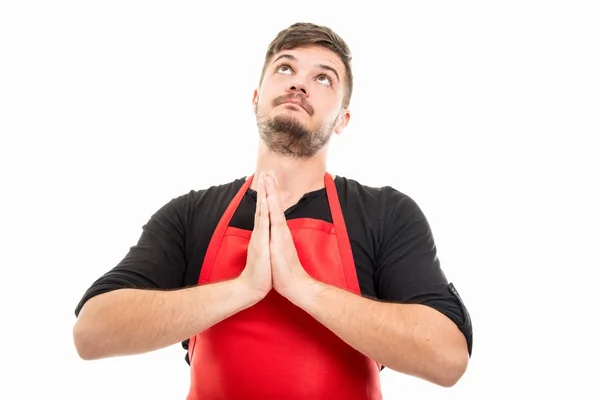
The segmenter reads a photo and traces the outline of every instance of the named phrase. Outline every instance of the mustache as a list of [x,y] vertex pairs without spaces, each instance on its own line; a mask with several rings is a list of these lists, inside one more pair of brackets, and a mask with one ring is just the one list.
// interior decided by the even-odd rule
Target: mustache
[[273,107],[275,107],[291,100],[294,100],[300,103],[300,104],[311,117],[314,113],[314,108],[311,106],[303,95],[295,94],[290,94],[288,95],[283,95],[278,97],[274,99],[272,103]]

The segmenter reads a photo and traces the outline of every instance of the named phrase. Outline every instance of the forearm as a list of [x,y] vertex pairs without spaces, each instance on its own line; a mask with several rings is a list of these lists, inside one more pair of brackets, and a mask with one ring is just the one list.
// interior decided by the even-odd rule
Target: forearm
[[453,322],[441,313],[427,306],[378,302],[354,294],[319,282],[313,282],[302,294],[298,293],[292,301],[307,312],[355,349],[390,369],[427,380],[442,386],[453,386],[465,372],[468,360],[466,340]]
[[79,355],[84,359],[94,359],[143,353],[163,348],[182,341],[206,329],[238,312],[255,304],[258,300],[238,279],[178,290],[166,291],[130,289],[122,289],[99,295],[89,300],[82,309],[73,330],[74,342]]

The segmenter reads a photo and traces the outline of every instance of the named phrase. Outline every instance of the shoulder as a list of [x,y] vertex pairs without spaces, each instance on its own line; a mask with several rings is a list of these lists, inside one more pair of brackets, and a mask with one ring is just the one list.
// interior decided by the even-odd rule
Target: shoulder
[[191,189],[186,193],[177,195],[169,200],[163,207],[185,211],[189,211],[194,209],[208,207],[215,205],[228,204],[239,190],[245,181],[246,177],[242,177],[222,184],[209,185],[202,188]]
[[341,197],[343,196],[345,202],[359,202],[371,209],[375,209],[385,217],[402,215],[407,216],[417,214],[422,214],[420,208],[414,199],[409,195],[390,185],[380,186],[373,186],[364,184],[356,180],[338,175],[335,179],[336,185]]

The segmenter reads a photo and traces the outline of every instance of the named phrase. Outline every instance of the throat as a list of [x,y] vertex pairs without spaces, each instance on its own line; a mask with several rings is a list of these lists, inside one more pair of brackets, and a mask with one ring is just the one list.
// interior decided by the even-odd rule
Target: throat
[[307,197],[307,192],[302,194],[291,195],[283,196],[281,198],[282,205],[284,212],[286,212],[291,211],[294,207],[300,204],[305,197]]

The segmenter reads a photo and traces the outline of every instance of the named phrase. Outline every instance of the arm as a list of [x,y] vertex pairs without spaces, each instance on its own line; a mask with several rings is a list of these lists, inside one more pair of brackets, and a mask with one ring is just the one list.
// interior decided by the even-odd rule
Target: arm
[[464,336],[453,322],[441,313],[427,306],[416,304],[399,304],[374,301],[317,281],[313,282],[301,289],[304,293],[297,297],[296,304],[332,331],[352,347],[376,361],[396,371],[422,378],[439,385],[448,387],[454,385],[466,370],[468,359],[467,344]]
[[[220,290],[230,288],[193,288],[180,290],[184,285],[187,264],[185,250],[186,244],[188,196],[182,196],[172,200],[157,211],[144,226],[138,242],[114,268],[103,275],[89,288],[74,311],[77,318],[73,331],[74,344],[80,356],[85,359],[93,359],[144,352],[171,344],[171,336],[178,337],[191,326],[186,319],[192,311],[189,306],[195,298],[205,296],[220,297]],[[167,321],[178,321],[179,325],[171,325],[170,328],[181,332],[167,332]],[[173,305],[180,300],[186,305],[179,310]]]
[[422,212],[413,200],[395,190],[383,189],[380,219],[382,221],[376,237],[378,245],[374,260],[374,280],[377,291],[377,300],[373,300],[309,279],[303,279],[296,289],[290,292],[289,299],[314,317],[354,348],[383,365],[402,373],[418,377],[445,387],[452,386],[459,380],[466,370],[472,346],[472,329],[469,315],[453,285],[448,283],[440,266],[431,230]]
[[88,360],[116,356],[129,355],[152,351],[180,342],[208,328],[226,318],[256,303],[260,298],[245,283],[238,279],[183,289],[167,291],[130,289],[121,289],[98,295],[91,299],[83,306],[73,330],[74,343],[81,358]]
[[[186,237],[188,230],[185,196],[172,201],[156,213],[144,227],[139,242],[115,268],[96,281],[84,296],[75,311],[78,318],[73,330],[74,343],[80,356],[85,359],[93,359],[115,356],[136,354],[159,349],[185,340],[238,312],[255,304],[267,294],[272,285],[268,249],[268,213],[260,214],[257,206],[254,228],[250,242],[244,271],[235,279],[181,289],[188,265],[185,252],[187,240],[196,241],[197,235]],[[204,212],[213,211],[212,215],[221,215],[211,207],[219,202],[203,199],[208,208]],[[212,229],[208,225],[204,234],[212,234]]]

